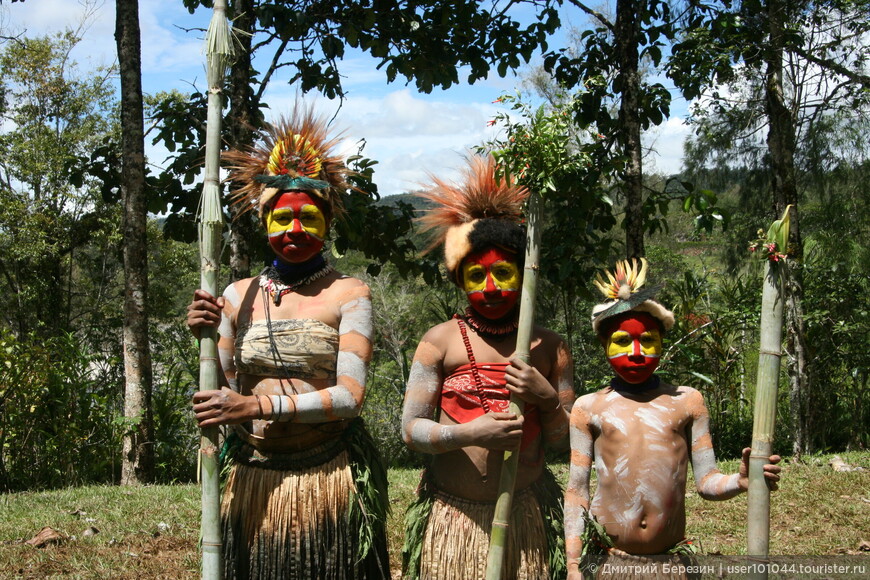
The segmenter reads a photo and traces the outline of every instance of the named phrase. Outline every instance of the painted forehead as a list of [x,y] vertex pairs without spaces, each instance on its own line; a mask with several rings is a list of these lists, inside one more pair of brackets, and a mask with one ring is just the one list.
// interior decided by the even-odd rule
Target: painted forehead
[[601,326],[601,336],[607,338],[618,330],[626,331],[632,334],[640,334],[647,331],[656,330],[659,334],[663,334],[662,324],[654,317],[646,312],[636,312],[633,311],[618,315],[604,322]]
[[269,207],[269,211],[274,211],[284,209],[292,209],[296,212],[306,205],[311,205],[323,212],[325,208],[323,202],[316,196],[304,191],[295,191],[286,191],[278,193]]
[[471,252],[464,258],[464,263],[473,263],[488,266],[498,262],[506,262],[516,264],[517,260],[517,254],[496,246],[491,246],[482,250]]

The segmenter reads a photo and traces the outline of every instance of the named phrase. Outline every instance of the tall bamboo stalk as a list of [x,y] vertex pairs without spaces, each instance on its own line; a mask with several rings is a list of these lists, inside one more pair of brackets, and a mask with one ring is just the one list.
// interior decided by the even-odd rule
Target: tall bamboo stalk
[[[767,260],[763,285],[760,333],[760,349],[755,399],[752,444],[749,466],[747,537],[747,550],[750,555],[767,558],[769,550],[769,526],[770,494],[764,475],[764,465],[768,463],[772,451],[781,355],[783,312],[782,280],[785,263],[775,255]],[[767,243],[777,244],[771,252],[786,252],[789,232],[789,205],[781,219],[774,222],[768,233]],[[766,578],[766,570],[758,576]]]
[[[543,210],[543,201],[533,191],[529,198],[527,240],[515,355],[526,363],[530,361],[530,348],[534,322],[534,314],[537,284],[541,235],[541,221]],[[501,580],[502,571],[518,465],[519,452],[505,451],[500,478],[499,490],[493,518],[485,579],[490,580]],[[524,402],[512,394],[510,404],[510,411],[521,417],[524,409]]]
[[[229,25],[226,15],[226,0],[214,0],[212,16],[206,38],[207,79],[209,83],[204,182],[199,214],[199,235],[201,266],[201,288],[214,296],[218,294],[218,277],[220,262],[223,222],[219,190],[219,164],[221,144],[222,104],[221,94],[227,67],[233,53]],[[201,539],[202,549],[202,579],[219,580],[223,577],[223,565],[220,523],[219,452],[219,431],[216,426],[202,429],[200,449],[200,475],[202,495]],[[218,373],[217,333],[213,327],[200,330],[200,390],[214,390],[219,388]]]

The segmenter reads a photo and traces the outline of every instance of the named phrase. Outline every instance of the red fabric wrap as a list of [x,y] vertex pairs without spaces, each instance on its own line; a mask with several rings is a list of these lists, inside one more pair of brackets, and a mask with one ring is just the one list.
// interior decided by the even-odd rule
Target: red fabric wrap
[[[485,414],[470,363],[457,367],[443,382],[440,403],[441,409],[452,419],[458,423],[467,423]],[[489,404],[490,409],[494,412],[509,412],[510,391],[506,388],[505,371],[509,363],[487,363],[477,365],[481,381],[481,389]],[[527,404],[524,408],[523,435],[521,449],[537,439],[541,432],[541,426],[539,410],[535,405]]]

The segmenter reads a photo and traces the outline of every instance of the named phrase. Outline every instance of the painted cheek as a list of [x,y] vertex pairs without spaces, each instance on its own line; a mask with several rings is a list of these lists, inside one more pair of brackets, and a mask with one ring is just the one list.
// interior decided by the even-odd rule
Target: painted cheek
[[658,365],[659,359],[656,357],[643,357],[643,362],[637,362],[635,357],[622,356],[615,358],[611,358],[609,362],[614,371],[624,380],[629,383],[636,384],[646,381],[654,372]]
[[271,249],[282,259],[291,263],[299,263],[309,260],[322,250],[324,243],[322,239],[312,235],[304,228],[299,220],[294,218],[289,220],[281,219],[274,219],[270,217],[267,221],[268,238]]
[[657,330],[649,330],[645,328],[636,328],[629,324],[623,324],[620,328],[612,333],[607,342],[606,349],[610,365],[619,376],[628,383],[637,384],[644,382],[650,377],[658,366],[661,349],[661,338]]
[[646,356],[659,357],[662,351],[662,343],[660,335],[656,330],[645,334],[638,343],[640,353]]
[[502,261],[494,264],[489,268],[490,272],[490,277],[494,286],[503,291],[517,291],[520,289],[521,279],[519,271],[515,263],[506,261]]
[[470,264],[464,264],[462,271],[463,288],[467,294],[484,291],[489,277],[484,267],[479,264],[472,263]]
[[616,331],[609,337],[607,345],[607,354],[608,358],[613,358],[621,356],[627,356],[633,352],[633,345],[635,341],[633,341],[628,333],[620,331]]
[[300,209],[298,222],[299,227],[310,235],[321,241],[325,240],[327,231],[325,218],[322,212],[314,205],[307,205]]
[[486,318],[495,320],[504,317],[514,308],[519,297],[520,275],[512,256],[503,250],[495,248],[488,249],[468,255],[462,266],[463,288],[466,292],[470,304],[474,310]]

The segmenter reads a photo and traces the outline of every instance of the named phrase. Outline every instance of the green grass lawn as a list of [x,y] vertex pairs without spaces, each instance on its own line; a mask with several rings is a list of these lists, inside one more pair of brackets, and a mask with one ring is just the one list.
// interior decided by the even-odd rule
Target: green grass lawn
[[[178,579],[199,577],[199,562],[197,553],[199,497],[196,485],[169,485],[132,488],[93,486],[42,492],[29,492],[0,495],[0,578],[47,578]],[[870,541],[870,452],[840,453],[842,459],[863,471],[835,472],[828,464],[830,456],[805,457],[799,465],[785,460],[782,486],[772,500],[770,554],[807,555],[865,554],[870,566],[870,552],[862,552]],[[745,554],[746,495],[724,502],[705,502],[692,490],[688,491],[688,536],[700,539],[705,554]],[[419,477],[419,470],[393,469],[390,474],[392,512],[388,523],[391,560],[396,578],[400,565],[404,511],[413,496]],[[65,537],[60,543],[38,549],[23,543],[48,525]],[[553,468],[563,483],[567,475],[567,465],[557,463]],[[719,462],[724,473],[736,471],[736,462]]]

